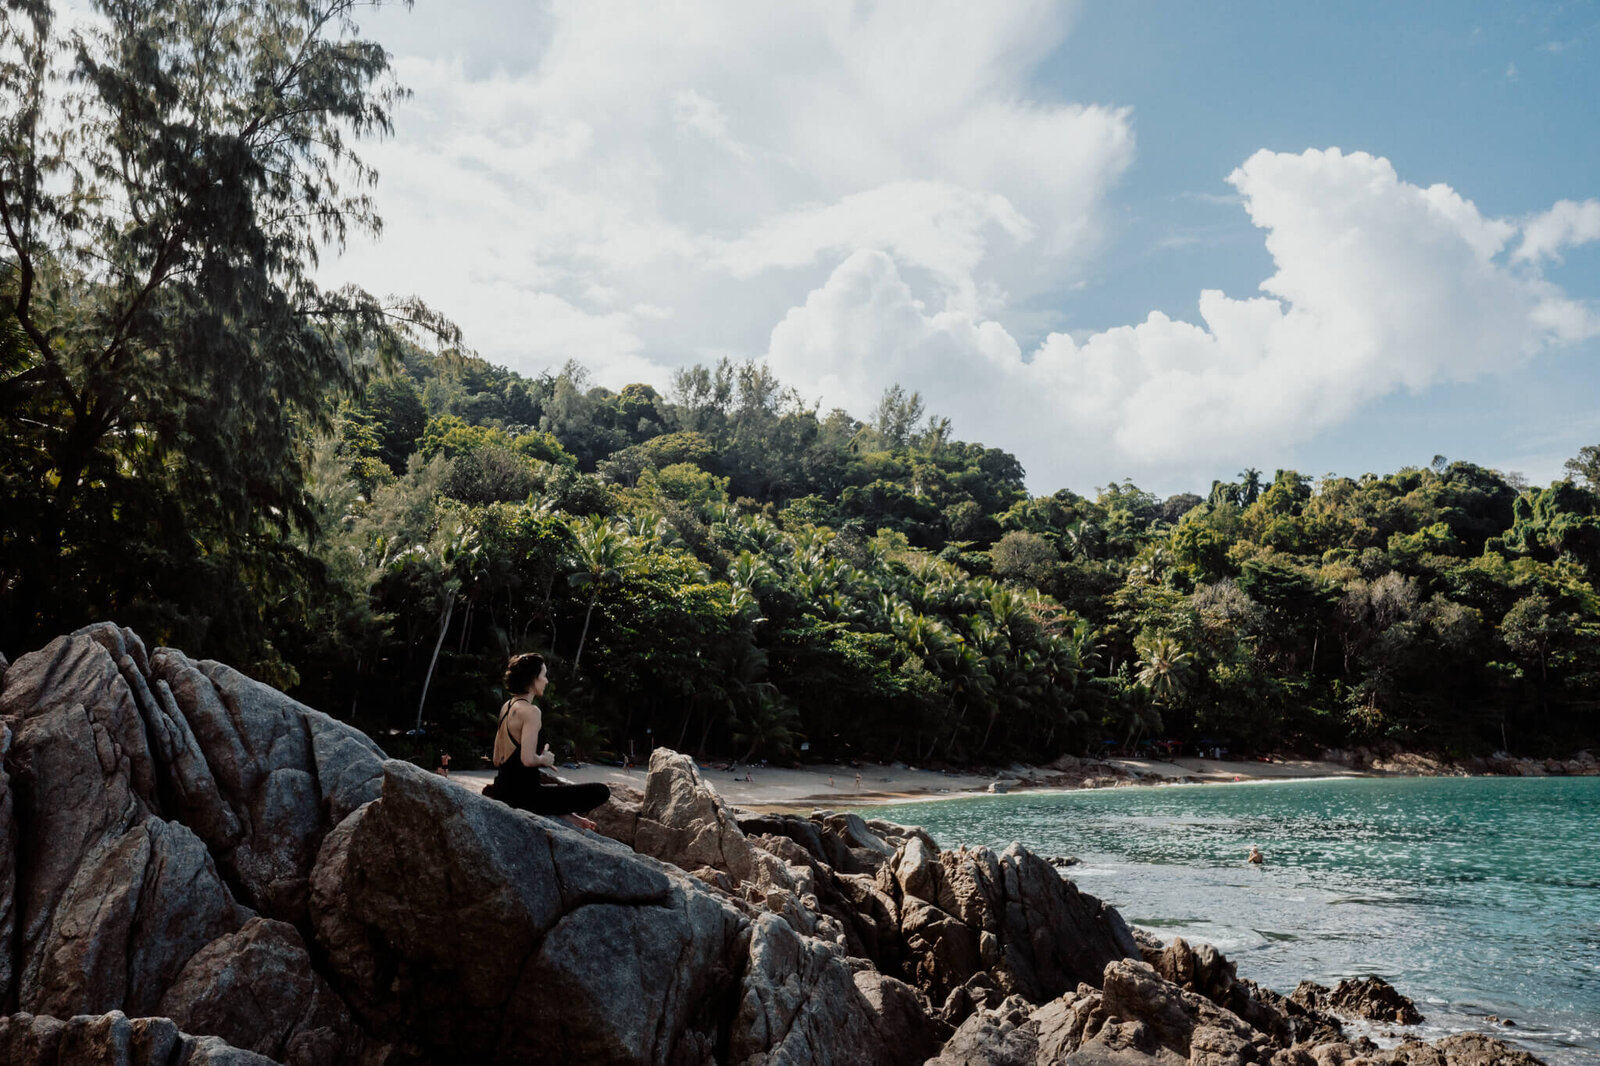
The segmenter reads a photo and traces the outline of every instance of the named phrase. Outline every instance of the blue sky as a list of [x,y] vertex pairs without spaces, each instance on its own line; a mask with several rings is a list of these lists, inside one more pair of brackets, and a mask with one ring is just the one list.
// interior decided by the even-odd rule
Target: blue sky
[[328,272],[385,291],[416,292],[458,320],[481,355],[531,374],[575,358],[613,389],[637,379],[665,386],[674,367],[722,356],[764,358],[810,402],[867,414],[890,382],[918,389],[959,435],[1015,451],[1037,493],[1130,477],[1159,493],[1199,490],[1248,466],[1353,474],[1427,462],[1438,452],[1549,481],[1582,445],[1600,442],[1600,60],[1600,7],[1593,3],[1241,3],[640,5],[436,3],[366,19],[416,96],[398,114],[396,136],[368,153],[384,175],[377,194],[388,224],[382,244],[353,246]]

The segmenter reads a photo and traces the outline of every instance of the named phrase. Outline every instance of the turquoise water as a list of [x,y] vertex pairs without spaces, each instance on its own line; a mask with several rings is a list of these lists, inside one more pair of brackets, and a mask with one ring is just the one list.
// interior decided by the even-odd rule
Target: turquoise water
[[[1556,1064],[1600,1063],[1600,778],[1355,779],[1100,790],[955,799],[872,808],[863,814],[925,827],[943,847],[964,843],[1002,847],[1015,839],[1040,855],[1074,855],[1084,861],[1067,872],[1082,889],[1112,902],[1132,924],[1216,946],[1235,962],[1240,975],[1287,994],[1303,978],[1330,985],[1347,976],[1380,975],[1415,1000],[1428,1018],[1418,1035],[1430,1039],[1447,1031],[1485,1028],[1488,1013],[1514,1019],[1518,1026],[1497,1033]],[[1260,846],[1268,861],[1260,868],[1242,862],[1252,843]]]

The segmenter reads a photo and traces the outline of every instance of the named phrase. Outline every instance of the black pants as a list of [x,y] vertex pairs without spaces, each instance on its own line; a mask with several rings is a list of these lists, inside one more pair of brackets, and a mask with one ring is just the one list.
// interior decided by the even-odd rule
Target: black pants
[[523,766],[517,761],[508,759],[500,768],[495,781],[484,789],[484,794],[515,808],[543,815],[557,815],[585,812],[601,805],[609,799],[610,791],[606,785],[598,782],[572,785],[550,785],[541,783],[538,769]]

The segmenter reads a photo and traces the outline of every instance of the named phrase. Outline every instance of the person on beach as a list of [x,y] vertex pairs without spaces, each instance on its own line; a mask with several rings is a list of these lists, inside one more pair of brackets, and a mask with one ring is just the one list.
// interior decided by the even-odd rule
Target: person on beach
[[504,676],[505,688],[514,695],[501,707],[492,760],[499,773],[483,793],[516,809],[558,817],[579,828],[594,829],[596,824],[580,814],[606,802],[611,792],[602,782],[574,785],[545,785],[539,768],[556,766],[556,758],[547,742],[541,751],[538,746],[543,714],[534,701],[542,695],[548,684],[548,669],[543,657],[533,652],[514,656],[508,663]]
[[1260,865],[1264,864],[1264,855],[1256,845],[1252,845],[1248,856],[1247,863],[1254,865]]

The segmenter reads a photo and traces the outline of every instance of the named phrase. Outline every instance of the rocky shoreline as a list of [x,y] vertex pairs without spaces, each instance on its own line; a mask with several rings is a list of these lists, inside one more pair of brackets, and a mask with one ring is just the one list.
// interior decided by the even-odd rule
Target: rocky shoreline
[[501,805],[383,753],[362,734],[220,664],[145,646],[134,633],[102,623],[0,668],[0,1062],[34,1064],[593,1062],[775,1066],[781,1063],[1070,1063],[1076,1066],[1525,1066],[1538,1060],[1483,1033],[1382,1048],[1346,1032],[1340,1013],[1411,1025],[1413,1005],[1379,981],[1278,995],[1242,979],[1213,948],[1141,934],[1045,860],[1022,847],[941,850],[923,831],[847,813],[759,813],[730,808],[686,757],[658,748],[638,791],[618,790],[591,834]]

